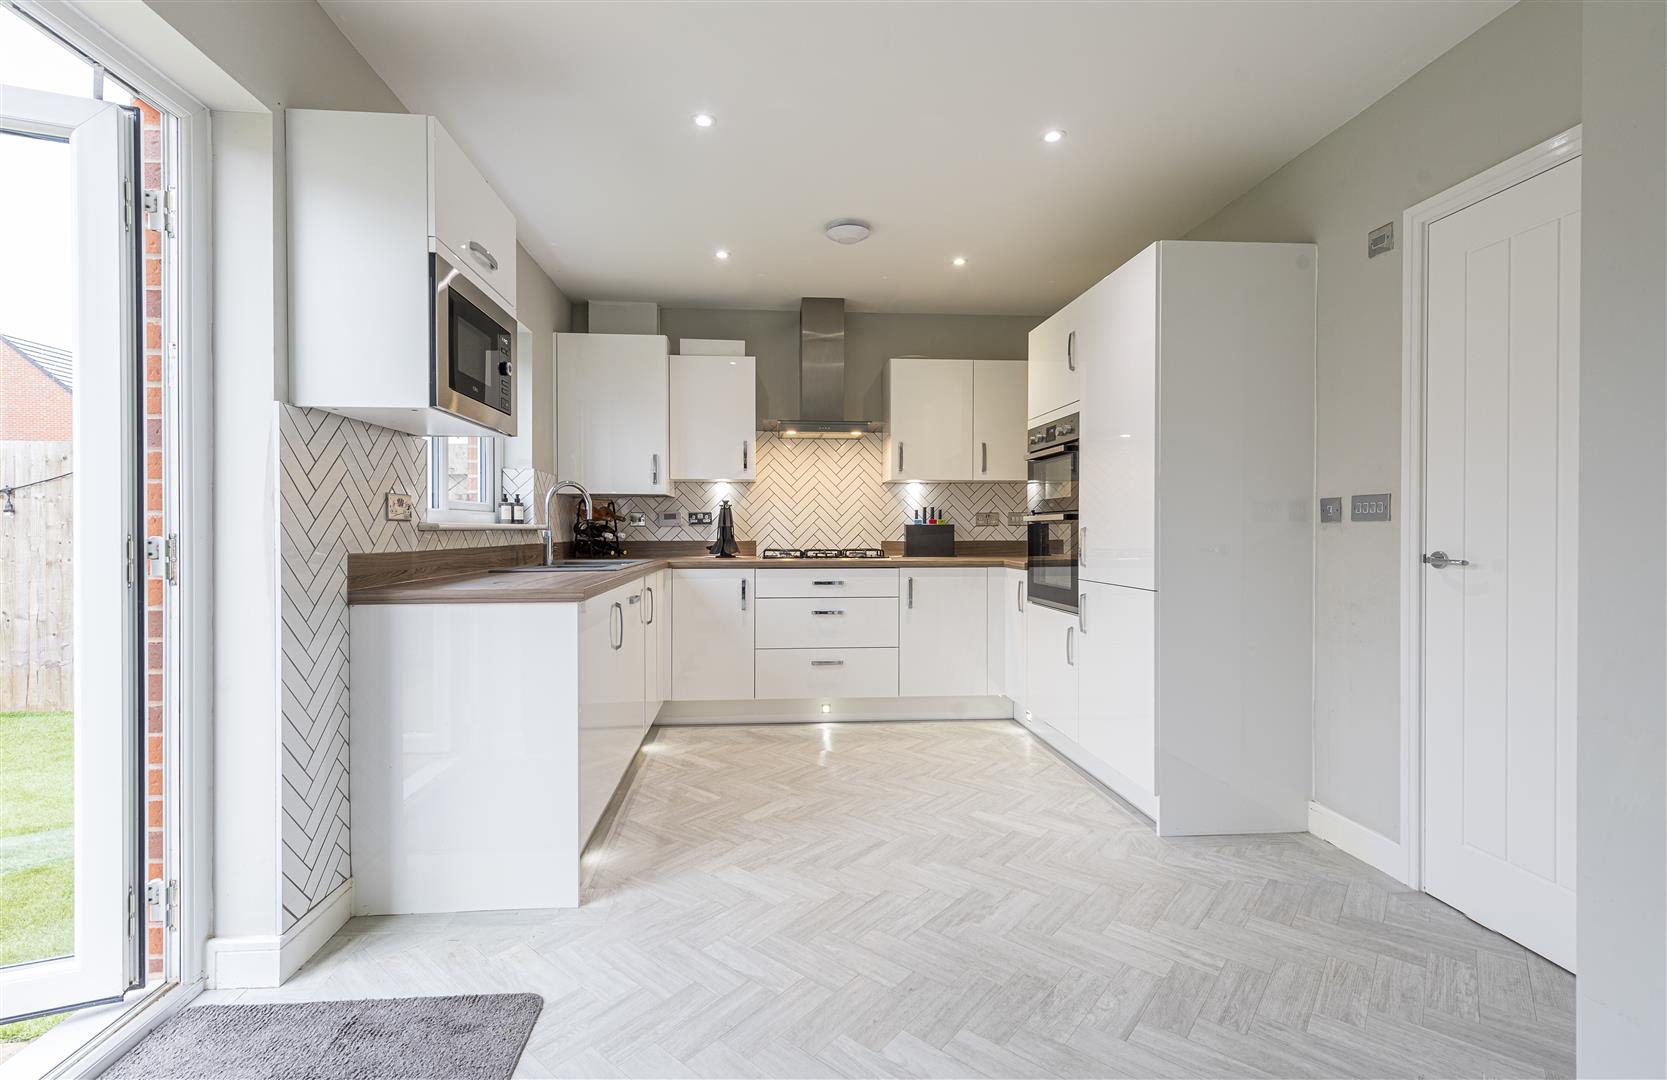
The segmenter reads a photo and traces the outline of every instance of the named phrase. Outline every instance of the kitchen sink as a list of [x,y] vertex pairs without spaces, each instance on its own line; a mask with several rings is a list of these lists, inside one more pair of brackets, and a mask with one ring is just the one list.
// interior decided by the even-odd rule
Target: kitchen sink
[[491,569],[491,573],[590,572],[601,572],[618,570],[637,565],[648,560],[569,559],[560,561],[552,565],[534,564]]

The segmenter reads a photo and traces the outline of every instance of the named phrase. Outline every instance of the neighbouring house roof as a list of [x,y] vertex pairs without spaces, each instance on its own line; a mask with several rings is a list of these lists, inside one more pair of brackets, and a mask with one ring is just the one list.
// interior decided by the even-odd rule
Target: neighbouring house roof
[[36,366],[67,391],[73,393],[73,357],[69,350],[5,334],[0,334],[0,342],[4,342],[25,359]]

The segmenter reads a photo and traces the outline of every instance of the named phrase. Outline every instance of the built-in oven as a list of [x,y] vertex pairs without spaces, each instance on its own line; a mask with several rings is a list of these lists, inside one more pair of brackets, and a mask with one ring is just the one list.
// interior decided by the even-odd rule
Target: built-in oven
[[1078,413],[1030,429],[1027,445],[1027,503],[1026,518],[1028,538],[1027,597],[1032,602],[1075,613],[1078,607],[1078,489],[1079,482]]
[[511,437],[517,433],[515,379],[516,321],[482,289],[439,254],[432,254],[433,318],[431,385],[434,407]]

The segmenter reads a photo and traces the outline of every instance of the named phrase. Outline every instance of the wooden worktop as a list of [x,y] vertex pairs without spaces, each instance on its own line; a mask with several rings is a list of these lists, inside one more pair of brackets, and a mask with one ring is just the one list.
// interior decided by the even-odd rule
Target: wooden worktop
[[490,568],[541,562],[542,552],[536,545],[461,550],[431,553],[400,553],[396,556],[358,555],[349,557],[349,604],[441,604],[581,602],[660,569],[723,568],[780,569],[799,567],[854,568],[1003,567],[1024,569],[1027,561],[1020,544],[968,545],[952,557],[910,557],[894,555],[876,559],[763,559],[750,554],[726,559],[683,551],[655,550],[655,544],[635,544],[632,550],[645,549],[643,558],[615,571],[493,574]]

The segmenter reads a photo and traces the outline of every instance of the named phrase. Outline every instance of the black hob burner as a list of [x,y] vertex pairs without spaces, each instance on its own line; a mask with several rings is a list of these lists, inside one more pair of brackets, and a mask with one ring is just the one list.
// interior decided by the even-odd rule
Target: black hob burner
[[821,549],[822,548],[801,549],[764,548],[761,557],[765,559],[878,559],[886,557],[881,549],[869,548]]

